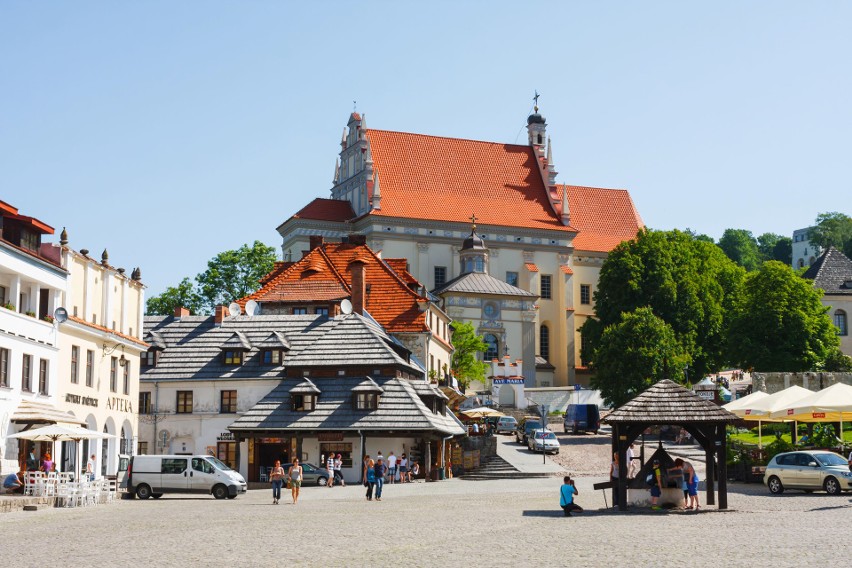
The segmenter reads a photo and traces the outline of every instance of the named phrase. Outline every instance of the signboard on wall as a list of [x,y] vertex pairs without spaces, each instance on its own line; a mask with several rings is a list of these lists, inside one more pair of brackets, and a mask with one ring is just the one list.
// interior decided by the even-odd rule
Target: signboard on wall
[[507,384],[514,385],[524,385],[525,383],[524,378],[492,378],[492,384],[497,385]]

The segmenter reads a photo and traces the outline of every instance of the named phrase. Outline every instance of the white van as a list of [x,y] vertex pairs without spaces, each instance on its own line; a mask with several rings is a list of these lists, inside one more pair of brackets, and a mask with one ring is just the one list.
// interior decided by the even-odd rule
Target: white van
[[234,498],[241,493],[245,493],[247,489],[246,481],[241,475],[213,456],[203,455],[140,455],[131,457],[127,472],[127,492],[142,499],[159,498],[165,493],[201,493],[212,494],[216,499]]

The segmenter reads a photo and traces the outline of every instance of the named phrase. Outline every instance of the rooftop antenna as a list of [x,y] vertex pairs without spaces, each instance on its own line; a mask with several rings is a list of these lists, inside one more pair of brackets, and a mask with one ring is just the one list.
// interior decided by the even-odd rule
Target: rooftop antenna
[[236,302],[232,302],[229,306],[228,308],[229,314],[231,318],[235,318],[241,314],[241,310],[240,306]]
[[245,312],[248,317],[253,317],[259,313],[259,304],[254,300],[249,300],[245,306]]

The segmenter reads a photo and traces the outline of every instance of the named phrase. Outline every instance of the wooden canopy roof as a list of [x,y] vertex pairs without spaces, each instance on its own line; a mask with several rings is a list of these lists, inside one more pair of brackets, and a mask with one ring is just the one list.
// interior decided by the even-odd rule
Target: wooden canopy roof
[[691,390],[666,379],[657,383],[605,417],[602,421],[611,424],[647,423],[656,424],[690,424],[707,423],[720,424],[731,423],[738,420],[737,416],[710,401],[701,398]]

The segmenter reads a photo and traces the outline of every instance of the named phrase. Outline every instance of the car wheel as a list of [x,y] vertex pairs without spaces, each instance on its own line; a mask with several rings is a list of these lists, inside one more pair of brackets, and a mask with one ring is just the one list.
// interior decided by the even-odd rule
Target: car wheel
[[225,499],[228,495],[228,490],[226,486],[221,484],[219,484],[213,487],[212,494],[217,499]]
[[235,495],[228,495],[228,499],[235,499],[237,496],[237,494],[233,494]]
[[152,496],[154,499],[158,499],[162,497],[163,495],[163,493],[156,493],[152,494]]
[[840,485],[836,478],[832,477],[827,477],[824,482],[824,488],[826,492],[830,495],[840,495],[842,492]]
[[319,476],[317,480],[317,485],[320,486],[327,486],[328,484],[328,479],[327,477]]
[[152,496],[152,491],[150,487],[146,484],[142,484],[136,487],[136,494],[139,499],[146,500]]
[[772,494],[779,494],[783,493],[784,489],[783,485],[778,477],[772,476],[768,481],[767,485],[769,489]]

